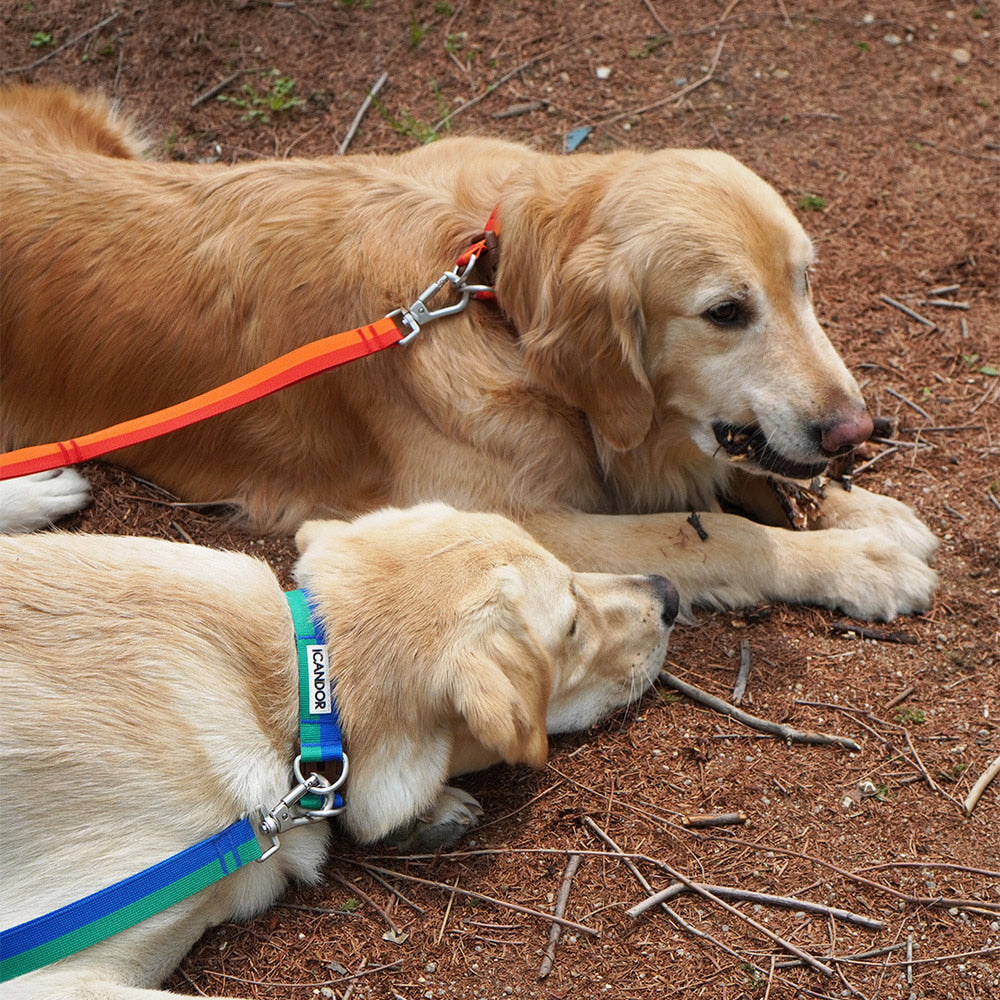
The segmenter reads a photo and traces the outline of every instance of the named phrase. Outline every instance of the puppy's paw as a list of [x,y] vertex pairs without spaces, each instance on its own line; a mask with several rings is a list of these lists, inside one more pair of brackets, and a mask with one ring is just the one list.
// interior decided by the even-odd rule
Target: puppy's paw
[[856,487],[848,491],[831,482],[826,488],[825,496],[821,504],[823,527],[850,529],[878,528],[882,534],[916,557],[926,562],[930,560],[939,545],[939,541],[910,507],[897,500]]
[[430,811],[421,816],[405,829],[387,839],[387,844],[394,847],[402,853],[428,852],[451,847],[463,836],[477,825],[483,814],[483,809],[473,796],[461,789],[445,785],[439,798]]
[[818,532],[814,537],[822,540],[820,550],[811,554],[821,562],[817,581],[821,590],[817,603],[861,619],[890,620],[897,616],[925,611],[931,604],[938,580],[936,572],[928,566],[922,555],[914,555],[877,527],[847,531],[834,529],[827,532]]
[[9,534],[37,530],[81,509],[90,501],[90,491],[88,481],[72,468],[61,468],[0,482],[0,533]]

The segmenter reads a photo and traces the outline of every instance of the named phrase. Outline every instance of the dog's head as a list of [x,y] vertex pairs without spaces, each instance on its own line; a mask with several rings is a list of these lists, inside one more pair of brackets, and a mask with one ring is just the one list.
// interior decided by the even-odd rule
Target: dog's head
[[503,761],[542,766],[548,750],[547,733],[584,728],[643,694],[659,671],[677,606],[677,594],[663,578],[574,574],[511,522],[497,515],[460,513],[439,503],[403,510],[387,509],[351,522],[309,522],[299,531],[298,579],[314,594],[327,630],[338,706],[351,765],[345,824],[359,840],[374,840],[404,825],[434,801],[448,776]]
[[526,364],[542,383],[588,415],[607,465],[641,446],[653,452],[659,434],[680,429],[702,456],[741,461],[748,470],[806,479],[822,471],[831,457],[857,446],[873,429],[857,385],[818,324],[812,306],[808,276],[814,258],[811,242],[777,191],[731,157],[714,151],[676,151],[584,157],[561,168],[549,164],[511,182],[500,204],[502,252],[497,282],[498,299],[520,332]]

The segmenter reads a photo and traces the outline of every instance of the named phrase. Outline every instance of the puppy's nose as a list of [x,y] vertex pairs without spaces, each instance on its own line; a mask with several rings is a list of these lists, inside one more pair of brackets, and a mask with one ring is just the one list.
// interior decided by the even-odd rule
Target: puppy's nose
[[653,575],[648,578],[659,596],[662,607],[661,617],[664,624],[668,626],[673,624],[677,616],[679,608],[679,595],[673,584],[665,577],[658,575]]
[[867,411],[863,410],[858,414],[836,420],[820,428],[822,450],[829,455],[837,455],[851,450],[869,439],[874,429],[873,421]]

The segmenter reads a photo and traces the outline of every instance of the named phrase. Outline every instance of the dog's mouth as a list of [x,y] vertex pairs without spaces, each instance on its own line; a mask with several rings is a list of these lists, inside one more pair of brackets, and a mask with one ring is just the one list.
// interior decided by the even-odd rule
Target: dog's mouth
[[742,426],[718,422],[713,425],[713,431],[719,444],[725,451],[731,460],[752,463],[764,471],[785,478],[805,480],[821,475],[827,469],[828,461],[805,463],[788,458],[768,445],[764,431],[757,425],[746,425]]

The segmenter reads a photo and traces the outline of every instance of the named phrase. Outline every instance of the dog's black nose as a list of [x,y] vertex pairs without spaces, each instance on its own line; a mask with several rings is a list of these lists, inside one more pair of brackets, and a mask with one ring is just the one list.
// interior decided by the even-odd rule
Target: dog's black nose
[[661,617],[665,625],[672,625],[677,617],[679,606],[679,595],[673,584],[665,577],[658,575],[652,575],[649,579],[657,591],[662,605]]

